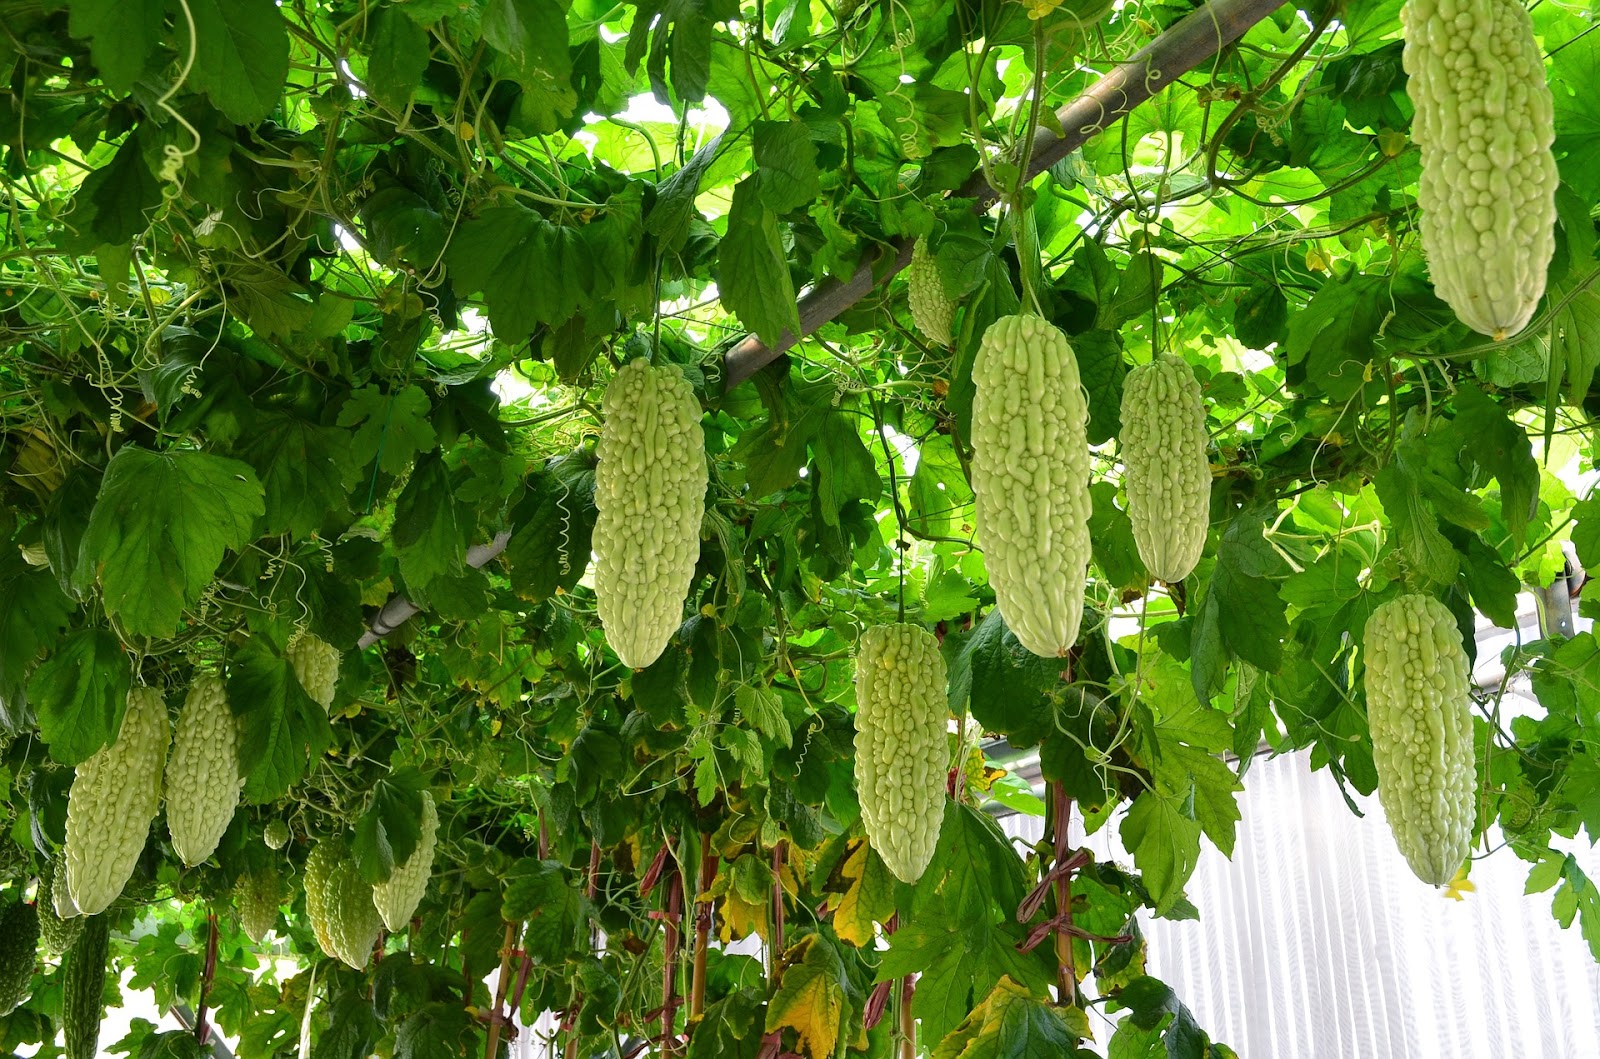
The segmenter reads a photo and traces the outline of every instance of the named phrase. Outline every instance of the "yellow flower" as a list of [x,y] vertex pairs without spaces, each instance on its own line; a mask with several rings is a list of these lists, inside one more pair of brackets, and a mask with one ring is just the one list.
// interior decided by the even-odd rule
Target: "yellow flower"
[[1445,887],[1443,896],[1456,901],[1463,901],[1465,893],[1476,892],[1476,885],[1467,877],[1470,861],[1464,863],[1450,883]]

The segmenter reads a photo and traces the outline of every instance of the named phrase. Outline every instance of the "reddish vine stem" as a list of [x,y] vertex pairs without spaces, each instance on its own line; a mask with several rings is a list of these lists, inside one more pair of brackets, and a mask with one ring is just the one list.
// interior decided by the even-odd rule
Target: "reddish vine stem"
[[691,1023],[703,1015],[704,1009],[710,929],[713,921],[714,907],[708,893],[714,883],[719,858],[712,844],[712,834],[702,834],[699,882],[696,897],[696,932],[692,973],[689,1016]]
[[[598,874],[601,850],[597,839],[592,838],[589,860],[585,876],[585,895],[592,903],[596,899],[598,884]],[[582,994],[575,992],[562,1024],[562,1029],[570,1032],[575,1025],[582,1004]],[[566,1059],[576,1059],[578,1052],[578,1037],[574,1034],[568,1038],[565,1051]],[[589,940],[592,949],[597,942],[592,927]]]
[[915,1040],[915,1021],[912,1014],[912,1002],[915,984],[913,975],[908,974],[901,979],[900,988],[900,999],[899,1022],[902,1037],[901,1050],[901,1059],[916,1059]]
[[214,977],[217,956],[218,940],[217,920],[215,912],[207,914],[208,932],[207,946],[200,989],[200,995],[194,1031],[197,1042],[204,1046],[210,1034],[207,1000],[210,986]]
[[680,926],[682,914],[683,880],[675,862],[666,867],[671,874],[668,884],[665,922],[666,926],[661,1017],[661,1055],[670,1057],[677,1054],[677,1040],[673,1031],[677,1001],[677,962],[681,936]]
[[770,964],[769,977],[775,976],[784,948],[784,908],[781,875],[785,853],[784,843],[781,841],[774,846],[772,858],[773,882],[773,952]]
[[[1056,919],[1061,925],[1055,930],[1055,948],[1057,957],[1060,997],[1063,1005],[1077,1005],[1077,984],[1072,947],[1071,922],[1071,871],[1062,871],[1056,881]],[[1059,781],[1051,781],[1049,785],[1052,799],[1054,819],[1054,863],[1060,865],[1068,861],[1073,855],[1069,847],[1069,827],[1073,801]]]
[[514,950],[515,924],[507,923],[505,929],[495,996],[489,1019],[489,1030],[485,1055],[485,1059],[496,1059],[504,1016],[502,1012],[509,982],[511,956]]

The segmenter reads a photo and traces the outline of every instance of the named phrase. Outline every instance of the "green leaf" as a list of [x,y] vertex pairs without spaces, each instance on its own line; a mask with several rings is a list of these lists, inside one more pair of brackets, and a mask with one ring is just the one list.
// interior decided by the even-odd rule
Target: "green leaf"
[[944,1039],[932,1053],[932,1059],[1060,1059],[1073,1054],[1079,1041],[1092,1036],[1087,1014],[1079,1007],[1056,1008],[1008,977],[1003,977],[954,1032]]
[[37,668],[28,684],[28,695],[36,705],[40,735],[54,759],[66,765],[76,765],[115,739],[121,724],[131,680],[131,670],[127,654],[114,634],[104,629],[86,629],[67,636],[55,653]]
[[1159,912],[1171,906],[1181,894],[1183,885],[1192,874],[1199,858],[1201,826],[1196,819],[1193,792],[1175,794],[1156,788],[1146,788],[1134,801],[1120,828],[1122,843],[1130,851]]
[[1439,530],[1436,515],[1421,496],[1421,486],[1414,472],[1396,462],[1384,468],[1374,479],[1374,487],[1388,517],[1402,553],[1415,571],[1429,581],[1444,584],[1454,580],[1458,569],[1458,555]]
[[301,539],[328,525],[342,526],[350,519],[348,495],[359,474],[350,432],[331,427],[323,427],[286,413],[266,413],[259,418],[239,454],[256,469],[263,486],[265,503],[264,529],[270,534],[286,533]]
[[483,11],[481,26],[485,41],[504,58],[499,67],[522,86],[527,95],[518,112],[531,133],[555,132],[559,120],[571,115],[578,99],[571,85],[572,71],[564,6],[553,0],[488,0]]
[[371,34],[367,42],[369,56],[365,86],[374,97],[393,110],[403,110],[420,84],[430,59],[431,38],[428,32],[395,6],[382,6],[373,14]]
[[1129,516],[1115,504],[1116,488],[1111,482],[1099,481],[1091,486],[1092,508],[1089,524],[1094,562],[1104,576],[1116,587],[1125,588],[1146,583],[1149,576],[1139,555]]
[[1365,384],[1365,371],[1376,354],[1375,337],[1382,332],[1381,324],[1389,301],[1385,293],[1386,277],[1358,274],[1348,280],[1330,279],[1312,298],[1305,308],[1290,317],[1284,350],[1291,368],[1290,384],[1307,392],[1322,392],[1335,401],[1347,400]]
[[799,335],[800,325],[793,284],[775,213],[759,199],[761,192],[754,176],[736,186],[725,235],[719,245],[717,279],[723,304],[766,343],[777,343],[784,331]]
[[409,468],[417,454],[431,451],[437,443],[436,433],[428,419],[432,407],[426,394],[418,385],[412,384],[387,395],[376,385],[369,385],[353,392],[340,410],[337,423],[340,427],[358,427],[348,446],[358,465],[370,465],[375,459],[386,474],[397,475]]
[[420,461],[396,502],[392,539],[402,575],[408,583],[424,588],[437,577],[459,577],[465,570],[465,552],[471,542],[472,520],[455,500],[449,473],[440,457],[431,454]]
[[71,222],[78,232],[72,244],[88,250],[101,245],[125,244],[149,228],[151,212],[161,203],[161,187],[144,159],[141,135],[137,131],[125,139],[110,162],[92,172],[83,180],[74,199]]
[[1570,41],[1563,37],[1553,55],[1551,83],[1553,92],[1556,140],[1554,145],[1562,181],[1573,189],[1587,202],[1600,195],[1600,102],[1596,98],[1592,87],[1600,81],[1600,42],[1593,33],[1580,32]]
[[1124,380],[1127,368],[1122,356],[1121,339],[1115,331],[1091,330],[1072,337],[1071,344],[1078,362],[1081,380],[1088,396],[1089,418],[1087,434],[1091,444],[1103,444],[1121,431],[1120,408]]
[[665,249],[675,252],[681,249],[688,237],[692,219],[698,215],[695,206],[702,181],[708,169],[723,149],[723,137],[720,133],[716,138],[696,151],[680,168],[657,186],[655,203],[643,221],[646,231],[657,236]]
[[227,549],[238,549],[251,540],[254,521],[264,514],[263,491],[253,469],[244,463],[189,449],[155,453],[130,444],[120,449],[108,464],[81,548],[79,578],[98,577],[106,610],[132,635],[168,637],[177,632],[184,609],[197,601],[215,574]]
[[529,476],[526,494],[510,517],[515,528],[505,553],[514,589],[528,600],[541,601],[554,594],[558,588],[571,591],[588,567],[592,534],[597,512],[594,503],[594,469],[580,453],[553,458],[544,467]]
[[770,121],[756,122],[753,131],[753,148],[757,182],[762,203],[773,212],[782,215],[809,203],[821,192],[816,160],[817,152],[808,124],[798,119],[784,122]]
[[559,861],[527,859],[519,862],[508,876],[502,915],[510,922],[527,921],[524,940],[530,954],[548,963],[559,963],[569,958],[576,950],[591,911],[588,901]]
[[0,557],[0,721],[8,731],[15,731],[28,724],[31,718],[25,680],[29,670],[44,651],[55,643],[58,633],[67,627],[75,608],[49,570],[35,569],[27,565],[15,549],[8,549]]
[[415,769],[406,769],[379,779],[372,790],[366,810],[356,824],[352,849],[364,878],[370,883],[377,884],[388,880],[396,866],[403,863],[412,855],[421,836],[423,805],[421,795],[427,784]]
[[1516,542],[1521,543],[1539,500],[1539,469],[1532,453],[1532,444],[1521,426],[1510,418],[1504,406],[1490,398],[1474,385],[1462,384],[1455,395],[1456,415],[1453,426],[1461,444],[1463,461],[1475,465],[1499,482],[1502,514]]
[[1013,746],[1024,747],[1038,742],[1049,728],[1049,693],[1061,685],[1064,663],[1060,660],[1043,658],[1025,649],[1007,627],[998,608],[991,610],[962,648],[951,679],[951,707],[959,715],[966,702],[972,715],[986,730],[1006,735]]
[[91,58],[107,86],[118,92],[128,92],[144,72],[151,53],[161,33],[165,4],[160,0],[71,0],[69,29],[73,36],[91,39]]
[[249,637],[233,654],[228,679],[229,701],[240,727],[240,754],[246,777],[243,795],[252,804],[266,804],[281,797],[305,775],[310,762],[326,750],[333,736],[326,713],[303,689],[291,665],[263,636]]
[[249,125],[265,119],[277,108],[289,68],[289,41],[287,28],[274,0],[188,0],[194,19],[197,42],[194,66],[190,73],[193,85],[206,93],[231,122]]
[[1229,522],[1218,545],[1217,561],[1203,601],[1195,614],[1191,642],[1191,671],[1194,690],[1201,702],[1206,702],[1222,685],[1223,667],[1229,657],[1238,657],[1267,672],[1276,672],[1280,665],[1283,641],[1288,632],[1284,603],[1273,580],[1267,578],[1280,572],[1284,563],[1263,536],[1264,524],[1259,512],[1238,514]]

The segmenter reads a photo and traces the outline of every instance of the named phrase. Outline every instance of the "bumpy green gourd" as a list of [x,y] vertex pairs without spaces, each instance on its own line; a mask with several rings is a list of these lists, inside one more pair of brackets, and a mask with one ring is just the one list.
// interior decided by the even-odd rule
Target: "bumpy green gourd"
[[265,826],[263,833],[263,841],[270,849],[279,850],[285,846],[291,836],[288,824],[280,819],[274,819]]
[[951,339],[951,329],[955,306],[945,291],[936,259],[928,251],[924,239],[915,244],[911,261],[907,268],[908,302],[914,324],[929,342],[939,346],[949,346]]
[[338,649],[304,630],[294,633],[288,642],[285,653],[299,682],[310,697],[325,709],[331,708],[339,676],[341,655]]
[[1416,109],[1411,133],[1422,150],[1418,202],[1421,207],[1421,235],[1435,289],[1466,325],[1498,340],[1526,327],[1545,288],[1547,269],[1553,253],[1558,173],[1552,150],[1554,131],[1552,95],[1546,83],[1542,54],[1522,0],[1407,0],[1401,12],[1405,40],[1402,63],[1410,78],[1407,90]]
[[608,386],[604,400],[605,427],[599,443],[595,485],[596,522],[593,533],[594,579],[597,607],[609,644],[623,663],[636,669],[648,666],[658,657],[682,621],[684,600],[697,561],[708,476],[700,407],[688,382],[675,366],[653,367],[642,357],[621,368]]
[[193,867],[210,857],[234,816],[243,782],[238,751],[238,731],[222,679],[206,673],[195,678],[179,716],[175,738],[166,771],[167,821],[173,847],[185,864]]
[[264,868],[242,874],[236,881],[234,895],[241,928],[254,942],[261,943],[276,925],[283,894],[282,881],[276,872]]
[[102,999],[109,955],[110,916],[94,915],[88,919],[77,945],[63,958],[61,972],[63,985],[62,1008],[62,1025],[65,1059],[96,1059],[102,1011]]
[[39,935],[39,916],[33,904],[18,902],[8,907],[0,916],[0,1016],[8,1015],[29,998],[32,992],[33,974],[37,960],[37,946]]
[[1088,522],[1091,510],[1086,401],[1073,351],[1061,330],[1037,316],[1009,316],[997,320],[985,331],[973,367],[972,458],[971,469],[977,524],[991,586],[1008,627],[1028,650],[1045,657],[1063,657],[1077,640],[1091,549]]
[[327,954],[358,970],[365,968],[381,929],[381,920],[374,904],[372,887],[364,880],[345,842],[339,838],[331,838],[318,844],[307,859],[304,874],[307,913],[320,947]]
[[1207,455],[1206,413],[1198,382],[1188,362],[1174,355],[1165,353],[1127,373],[1121,406],[1121,451],[1130,522],[1141,559],[1152,576],[1168,583],[1180,582],[1193,570],[1203,552],[1209,521],[1210,470]]
[[151,823],[160,806],[163,772],[170,735],[167,707],[161,694],[153,688],[136,688],[128,693],[124,718],[117,739],[79,765],[69,793],[65,853],[68,894],[77,913],[92,916],[104,910],[121,894],[146,843]]
[[1468,854],[1474,816],[1475,760],[1469,702],[1468,664],[1459,627],[1450,611],[1437,598],[1408,593],[1374,609],[1362,634],[1366,660],[1365,687],[1379,798],[1399,849],[1420,879],[1438,886],[1450,882]]
[[937,843],[944,809],[949,758],[947,673],[937,639],[922,627],[906,624],[889,624],[867,629],[860,638],[855,665],[856,700],[855,777],[867,839],[896,877],[908,883],[915,883],[926,869]]
[[431,793],[424,791],[422,795],[423,807],[419,839],[416,847],[404,863],[395,866],[388,880],[373,886],[373,900],[388,930],[392,932],[404,931],[424,894],[431,875],[439,820]]
[[41,941],[49,954],[60,956],[69,951],[77,941],[85,920],[79,916],[64,918],[57,911],[57,902],[70,903],[70,896],[66,894],[65,873],[58,865],[58,857],[46,858],[42,864],[35,897]]

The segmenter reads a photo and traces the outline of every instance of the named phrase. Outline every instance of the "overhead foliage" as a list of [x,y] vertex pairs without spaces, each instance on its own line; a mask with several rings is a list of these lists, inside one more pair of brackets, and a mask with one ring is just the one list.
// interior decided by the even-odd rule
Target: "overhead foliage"
[[[11,90],[0,103],[0,822],[0,901],[34,901],[46,932],[25,1003],[0,1021],[0,1050],[85,1040],[97,1018],[99,947],[109,944],[111,977],[220,1026],[247,1059],[281,1056],[493,1056],[521,1017],[555,1012],[557,1047],[575,1056],[1231,1056],[1147,968],[1139,916],[1196,917],[1184,888],[1200,856],[1231,855],[1252,757],[1300,750],[1339,789],[1370,794],[1379,782],[1366,715],[1363,632],[1373,609],[1410,591],[1437,598],[1462,628],[1515,625],[1517,591],[1562,575],[1564,542],[1600,570],[1600,505],[1555,472],[1595,465],[1600,280],[1600,31],[1578,0],[1544,0],[1531,12],[1555,106],[1558,220],[1545,294],[1525,331],[1493,340],[1465,327],[1429,284],[1397,0],[1212,0],[767,0],[763,2],[54,0],[8,6],[1,48]],[[1078,637],[1061,658],[1031,655],[1006,626],[988,578],[971,488],[975,356],[991,322],[1039,313],[1070,341],[1087,404],[1091,555]],[[1513,717],[1498,687],[1472,689],[1473,856],[1517,857],[1600,959],[1600,897],[1563,842],[1600,836],[1600,644],[1587,632],[1509,647],[1504,671],[1530,682],[1539,709]],[[648,668],[628,669],[608,646],[592,586],[597,452],[607,383],[637,358],[675,366],[701,411],[709,485],[681,624]],[[187,869],[157,819],[117,900],[73,941],[63,845],[73,772],[117,741],[131,689],[156,688],[174,709],[207,674],[222,677],[237,730],[240,803],[211,857]],[[854,758],[854,652],[865,628],[902,620],[935,633],[949,673],[949,795],[930,862],[915,884],[899,882],[865,840]],[[1211,490],[1204,556],[1180,584],[1153,580],[1134,540],[1116,440],[1126,374],[1166,352],[1188,361],[1205,403]],[[192,1036],[137,1023],[119,1055],[196,1055]],[[1002,804],[1047,817],[1036,849],[1009,843],[985,811]],[[606,511],[605,544],[664,539],[649,510]],[[1003,747],[1038,750],[1045,798],[985,760]],[[1117,828],[1129,865],[1072,848],[1068,824]],[[380,934],[372,886],[397,921],[427,864],[432,874],[410,920]],[[917,246],[918,327],[900,274]],[[765,958],[724,948],[754,937]]]

